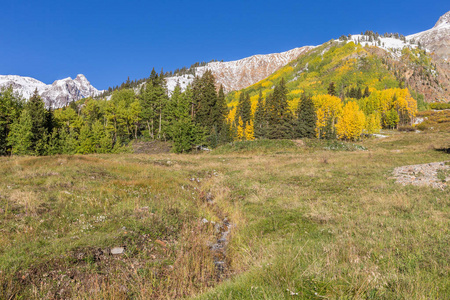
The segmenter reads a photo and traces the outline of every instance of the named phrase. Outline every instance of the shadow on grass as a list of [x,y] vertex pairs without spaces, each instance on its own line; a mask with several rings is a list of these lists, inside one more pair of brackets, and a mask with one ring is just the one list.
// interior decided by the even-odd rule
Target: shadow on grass
[[445,148],[445,147],[441,148],[435,148],[435,151],[438,151],[443,152],[449,154],[450,154],[450,147]]

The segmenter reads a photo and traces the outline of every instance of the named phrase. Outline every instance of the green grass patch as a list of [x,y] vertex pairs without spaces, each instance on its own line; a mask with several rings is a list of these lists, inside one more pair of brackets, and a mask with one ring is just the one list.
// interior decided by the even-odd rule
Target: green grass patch
[[219,147],[213,150],[211,154],[219,155],[233,153],[274,153],[293,152],[298,151],[298,147],[296,143],[290,140],[280,140],[258,139],[260,140],[246,141],[236,141]]

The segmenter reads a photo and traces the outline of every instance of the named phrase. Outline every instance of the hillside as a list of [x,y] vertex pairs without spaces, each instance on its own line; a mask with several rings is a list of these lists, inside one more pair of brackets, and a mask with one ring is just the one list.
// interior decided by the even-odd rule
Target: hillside
[[[357,35],[345,40],[330,41],[311,50],[306,54],[291,62],[265,79],[243,90],[251,95],[254,104],[260,91],[263,96],[267,95],[282,78],[287,82],[288,95],[292,108],[295,109],[302,93],[325,94],[330,83],[334,82],[338,96],[343,97],[350,88],[360,88],[364,90],[367,86],[370,90],[381,90],[389,88],[407,87],[420,94],[424,94],[426,101],[442,100],[446,101],[450,100],[449,93],[450,87],[447,72],[436,64],[425,50],[419,49],[417,45],[392,38],[379,38],[381,46],[378,46],[377,40],[370,41],[372,34],[366,35]],[[240,91],[228,94],[228,100],[231,106],[236,106]]]

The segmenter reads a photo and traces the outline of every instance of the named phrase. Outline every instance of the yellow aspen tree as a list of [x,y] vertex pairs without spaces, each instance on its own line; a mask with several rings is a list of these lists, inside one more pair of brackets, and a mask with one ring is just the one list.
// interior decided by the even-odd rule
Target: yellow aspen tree
[[341,116],[338,121],[336,125],[336,130],[338,138],[348,140],[355,140],[359,139],[363,131],[365,123],[365,115],[360,109],[356,102],[350,101],[344,107]]
[[343,105],[342,101],[339,97],[328,95],[317,95],[312,97],[313,102],[316,109],[317,120],[316,129],[317,136],[320,138],[325,134],[324,130],[326,126],[326,124],[331,123],[331,129],[334,133],[334,129],[337,119],[340,115],[342,111],[342,107]]
[[366,117],[365,132],[368,134],[372,134],[380,132],[381,128],[381,119],[379,115],[380,114],[373,113]]
[[316,129],[315,127],[317,138],[321,139],[321,135],[322,127],[323,129],[326,125],[325,112],[320,108],[318,108],[316,112],[317,119],[316,122]]
[[229,112],[227,118],[227,120],[228,124],[232,124],[234,122],[237,108],[235,107],[233,107]]
[[239,117],[237,129],[237,140],[241,140],[245,139],[244,132],[243,122],[241,118],[242,117]]
[[251,121],[246,123],[244,134],[244,136],[245,140],[253,140],[255,139],[254,134],[254,125],[252,119]]

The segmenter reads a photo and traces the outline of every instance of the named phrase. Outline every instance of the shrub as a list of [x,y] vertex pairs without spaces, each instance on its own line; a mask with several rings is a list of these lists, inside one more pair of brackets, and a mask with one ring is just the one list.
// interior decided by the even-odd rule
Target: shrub
[[405,125],[407,126],[400,126],[398,127],[398,131],[409,132],[414,132],[416,130],[413,126],[409,126]]

